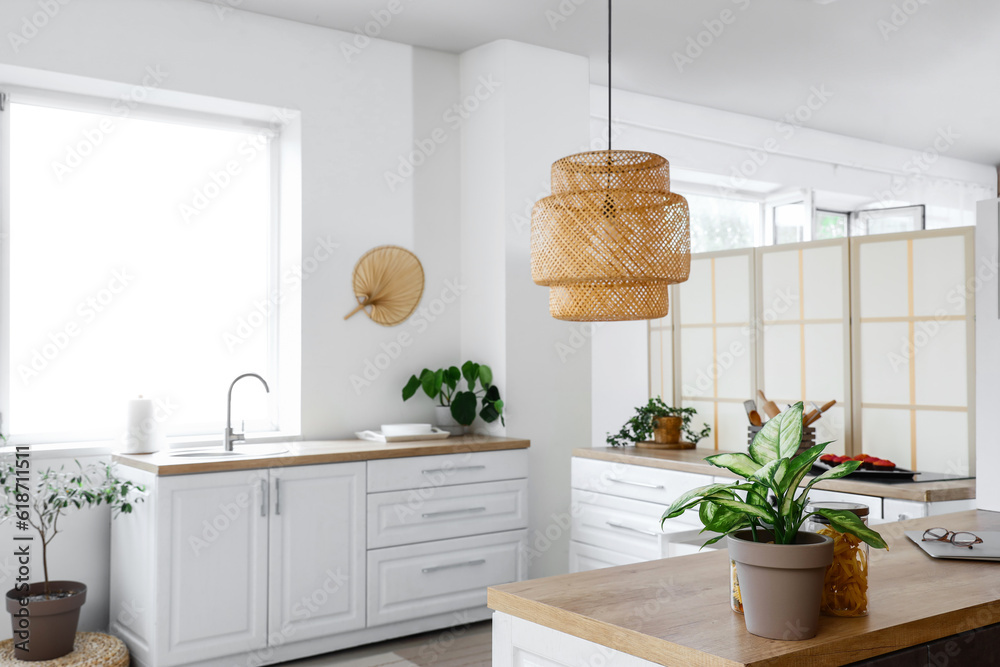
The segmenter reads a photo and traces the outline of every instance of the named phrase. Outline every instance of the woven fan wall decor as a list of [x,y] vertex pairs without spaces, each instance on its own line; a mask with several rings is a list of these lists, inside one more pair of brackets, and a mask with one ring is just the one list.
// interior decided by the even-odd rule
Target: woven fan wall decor
[[395,326],[406,320],[416,308],[422,296],[424,285],[424,272],[419,259],[410,251],[400,247],[388,245],[374,248],[365,253],[356,264],[353,274],[353,289],[359,305],[344,317],[345,321],[362,309],[375,322],[384,326]]

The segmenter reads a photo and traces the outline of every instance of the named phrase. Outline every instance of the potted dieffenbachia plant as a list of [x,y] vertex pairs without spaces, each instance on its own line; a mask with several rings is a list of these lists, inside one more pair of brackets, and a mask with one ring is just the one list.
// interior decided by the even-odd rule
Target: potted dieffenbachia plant
[[[460,432],[473,423],[477,415],[489,424],[499,419],[504,424],[503,409],[504,405],[497,387],[492,383],[493,375],[489,366],[468,361],[459,368],[455,366],[436,370],[423,369],[419,376],[413,374],[401,392],[404,402],[421,390],[430,398],[437,401],[436,412],[437,425],[447,430],[456,429]],[[466,389],[460,388],[463,377],[467,384]]]
[[818,624],[824,575],[833,558],[833,541],[828,537],[801,529],[809,516],[821,514],[837,532],[850,534],[876,548],[888,548],[881,536],[851,511],[820,508],[810,511],[806,510],[810,490],[819,481],[844,477],[858,468],[860,461],[848,461],[813,478],[800,489],[801,484],[829,442],[817,445],[796,455],[801,443],[803,403],[799,403],[765,423],[750,445],[748,453],[725,453],[706,457],[708,463],[728,470],[743,478],[741,482],[712,484],[691,490],[680,497],[663,514],[662,521],[677,517],[686,511],[697,507],[705,530],[720,534],[706,541],[706,546],[726,537],[731,559],[736,563],[747,629],[753,634],[776,639],[805,639],[815,635]]
[[134,503],[143,501],[143,487],[115,476],[113,466],[109,464],[94,464],[86,467],[77,462],[75,468],[69,470],[48,468],[38,473],[31,471],[31,461],[26,452],[17,452],[0,465],[0,486],[4,490],[0,502],[0,521],[13,520],[15,529],[15,549],[20,564],[27,565],[40,556],[43,579],[32,583],[20,580],[6,595],[6,608],[11,615],[15,659],[26,661],[53,660],[72,652],[81,607],[86,599],[87,587],[84,583],[50,579],[47,558],[50,545],[75,510],[102,505],[110,506],[113,517],[131,512]]

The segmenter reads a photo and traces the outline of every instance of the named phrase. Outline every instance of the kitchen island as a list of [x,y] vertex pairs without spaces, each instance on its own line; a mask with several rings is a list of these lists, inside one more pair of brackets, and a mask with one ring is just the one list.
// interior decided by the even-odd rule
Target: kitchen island
[[[775,641],[748,634],[742,616],[730,611],[728,553],[717,551],[498,586],[489,590],[488,604],[494,611],[494,667],[528,664],[647,667],[651,665],[693,665],[711,667],[806,665],[819,667],[858,664],[890,666],[937,664],[991,666],[1000,655],[1000,606],[1000,563],[932,559],[904,536],[904,531],[944,526],[952,530],[1000,531],[1000,513],[970,511],[879,525],[879,530],[890,546],[889,552],[872,550],[870,570],[870,615],[862,618],[822,617],[818,636],[803,641]],[[888,662],[866,662],[873,658],[897,652]]]

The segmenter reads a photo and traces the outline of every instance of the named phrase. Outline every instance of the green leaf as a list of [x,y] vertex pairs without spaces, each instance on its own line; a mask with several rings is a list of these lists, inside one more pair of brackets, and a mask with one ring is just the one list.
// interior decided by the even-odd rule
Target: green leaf
[[455,393],[451,405],[451,414],[459,424],[469,426],[475,419],[478,400],[474,393],[469,391]]
[[749,448],[750,455],[758,463],[762,465],[779,458],[790,458],[797,450],[801,443],[802,423],[802,404],[800,401],[784,412],[767,421],[755,437]]
[[880,549],[888,549],[887,545],[881,536],[876,531],[865,525],[861,518],[851,511],[845,510],[817,509],[816,512],[830,521],[830,525],[839,532],[850,534],[862,540],[871,546]]
[[421,386],[421,381],[416,375],[412,375],[402,391],[402,399],[405,401],[412,397]]
[[745,478],[749,479],[761,466],[748,455],[741,453],[728,453],[726,454],[719,454],[706,457],[705,460],[711,464],[731,471]]
[[740,501],[716,498],[713,498],[712,501],[724,507],[741,512],[746,515],[758,518],[763,519],[773,524],[776,518],[774,511],[769,507],[765,507],[753,505]]
[[783,473],[779,472],[775,477],[775,482],[779,489],[783,494],[790,488],[794,489],[811,469],[815,462],[830,443],[828,442],[814,446],[792,459],[787,471]]
[[767,487],[772,487],[774,484],[775,471],[779,468],[784,459],[775,459],[761,467],[751,476],[751,481],[762,484]]
[[488,388],[492,385],[493,379],[493,374],[491,368],[486,365],[480,365],[478,375],[483,388]]
[[455,366],[451,366],[445,371],[444,378],[444,382],[450,389],[454,390],[457,386],[461,378],[461,371]]
[[479,371],[479,365],[470,361],[466,361],[462,367],[462,373],[468,384],[468,389],[471,391],[475,389],[475,384]]
[[429,398],[433,399],[437,397],[440,390],[440,383],[437,382],[437,374],[429,369],[423,369],[421,372],[420,379],[422,387],[425,393]]
[[679,516],[689,507],[689,503],[697,504],[704,497],[712,494],[718,491],[729,488],[730,484],[724,484],[717,483],[691,489],[674,500],[669,508],[662,515],[661,521]]
[[861,461],[846,461],[838,466],[819,475],[811,480],[800,494],[797,500],[804,505],[808,493],[815,484],[826,479],[835,479],[844,477],[852,473],[861,465]]

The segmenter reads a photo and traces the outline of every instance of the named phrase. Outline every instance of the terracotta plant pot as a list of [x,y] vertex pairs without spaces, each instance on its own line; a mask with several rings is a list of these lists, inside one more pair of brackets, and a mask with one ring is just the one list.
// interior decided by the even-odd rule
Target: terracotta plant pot
[[679,442],[681,437],[682,417],[656,417],[653,421],[654,425],[653,436],[653,442],[660,444],[675,444]]
[[[81,608],[86,600],[87,587],[83,583],[71,581],[50,581],[49,586],[51,591],[71,591],[74,595],[48,600],[35,600],[27,602],[27,616],[18,598],[25,593],[12,589],[6,593],[6,608],[11,615],[12,629],[14,640],[14,656],[17,660],[26,661],[52,660],[72,653]],[[29,584],[27,596],[42,595],[45,586],[43,581]]]
[[800,530],[793,545],[766,544],[774,538],[768,531],[758,530],[759,542],[754,542],[750,529],[739,531],[726,538],[731,559],[735,561],[742,599],[746,628],[750,633],[763,637],[782,640],[803,640],[815,636],[818,629],[822,592],[826,568],[831,564],[833,557],[833,542],[829,537]]

